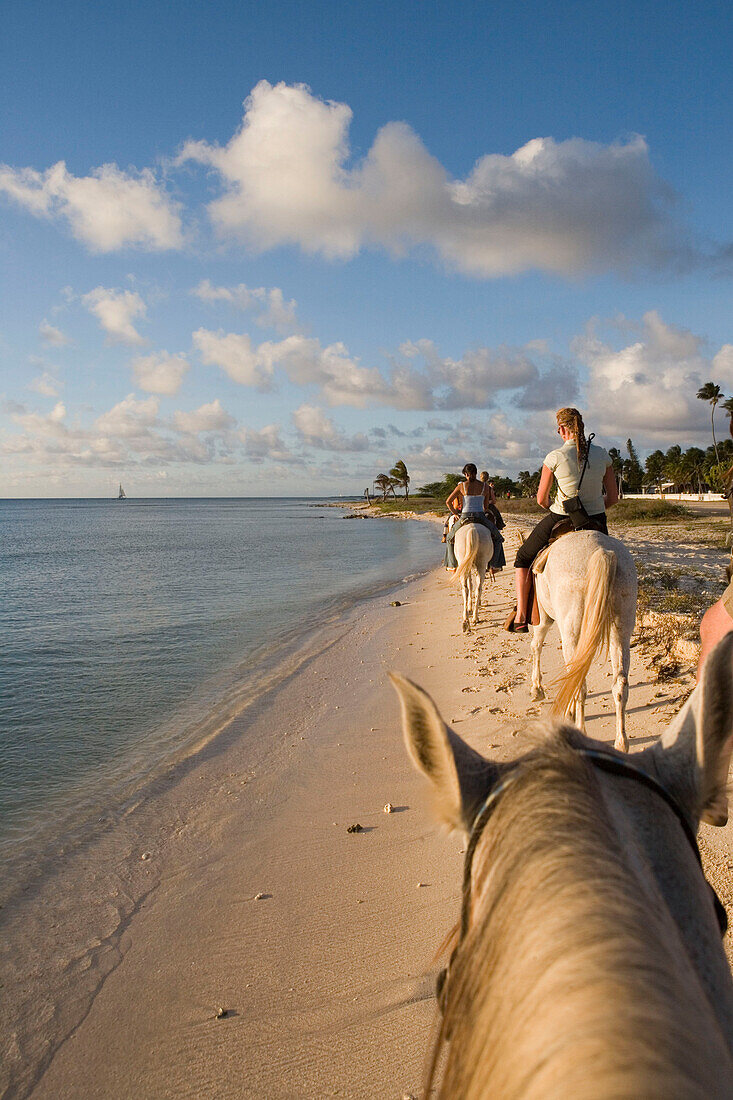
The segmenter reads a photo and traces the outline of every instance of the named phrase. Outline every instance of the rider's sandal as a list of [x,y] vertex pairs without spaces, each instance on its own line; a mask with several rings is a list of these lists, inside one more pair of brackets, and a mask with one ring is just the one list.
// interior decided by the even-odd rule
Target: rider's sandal
[[525,622],[518,623],[514,622],[512,630],[516,633],[528,633],[528,624],[525,620]]

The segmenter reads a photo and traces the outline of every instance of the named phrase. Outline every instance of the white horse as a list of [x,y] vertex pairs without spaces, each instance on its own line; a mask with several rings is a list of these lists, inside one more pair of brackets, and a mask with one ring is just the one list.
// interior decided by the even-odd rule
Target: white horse
[[532,631],[532,700],[544,700],[540,662],[543,643],[553,621],[558,622],[566,671],[558,680],[559,688],[555,702],[555,712],[568,714],[580,729],[585,730],[586,677],[598,650],[605,645],[609,651],[613,675],[612,690],[616,713],[616,734],[614,748],[627,752],[628,744],[625,728],[625,709],[628,697],[628,679],[630,659],[630,641],[635,622],[637,593],[637,572],[631,554],[619,540],[595,531],[578,531],[564,536],[539,555],[534,567],[540,622]]
[[463,599],[462,630],[466,633],[471,633],[471,623],[477,623],[484,578],[487,568],[493,557],[494,545],[490,531],[481,523],[468,523],[461,527],[456,534],[454,541],[454,550],[458,564],[454,579],[461,580]]
[[[444,1017],[424,1095],[471,1100],[541,1100],[673,1097],[678,1100],[733,1097],[733,983],[722,945],[723,915],[702,875],[695,835],[700,820],[723,826],[728,814],[726,784],[733,742],[733,635],[728,635],[707,658],[699,687],[657,743],[628,758],[587,738],[575,728],[546,721],[545,735],[527,754],[512,762],[485,759],[447,726],[428,694],[401,677],[391,676],[401,700],[404,735],[412,761],[432,784],[434,810],[443,822],[467,835],[460,922],[449,941],[455,949],[438,988]],[[439,1088],[436,1070],[443,1042],[449,1042]]]

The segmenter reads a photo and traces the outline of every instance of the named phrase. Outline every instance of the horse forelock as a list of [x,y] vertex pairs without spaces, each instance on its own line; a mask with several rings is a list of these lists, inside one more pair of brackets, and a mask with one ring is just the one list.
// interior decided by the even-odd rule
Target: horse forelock
[[569,1095],[698,1095],[679,1090],[680,1083],[705,1080],[704,1063],[712,1054],[685,1016],[675,1010],[682,996],[693,1014],[706,1015],[692,972],[681,977],[670,963],[671,918],[654,910],[655,887],[632,871],[590,765],[572,749],[583,737],[570,727],[559,726],[516,765],[515,777],[498,801],[474,852],[470,888],[470,913],[467,934],[455,953],[445,993],[444,1035],[451,1035],[443,1095],[522,1097]]

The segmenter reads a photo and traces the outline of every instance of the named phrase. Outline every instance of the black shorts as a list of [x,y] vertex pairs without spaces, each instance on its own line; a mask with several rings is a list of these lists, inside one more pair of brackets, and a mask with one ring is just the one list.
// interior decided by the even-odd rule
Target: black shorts
[[[514,567],[529,568],[537,555],[548,544],[554,525],[567,517],[550,511],[538,523],[518,550],[514,563]],[[597,524],[604,533],[608,534],[606,516],[605,512],[588,517]]]

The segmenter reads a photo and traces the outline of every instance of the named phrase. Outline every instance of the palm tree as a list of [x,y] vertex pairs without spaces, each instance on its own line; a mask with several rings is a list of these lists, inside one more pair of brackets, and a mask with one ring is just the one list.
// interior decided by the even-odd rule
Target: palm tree
[[382,492],[383,501],[386,501],[387,493],[391,490],[394,496],[394,492],[393,481],[391,477],[384,473],[380,473],[374,480],[374,484],[378,490]]
[[689,479],[692,490],[696,481],[697,484],[697,492],[702,497],[702,476],[704,467],[705,453],[701,448],[695,447],[691,447],[682,455],[682,462],[685,470],[686,476]]
[[720,386],[712,382],[708,382],[698,390],[696,397],[699,399],[707,401],[711,404],[711,423],[713,440],[713,444],[716,456],[716,463],[720,462],[714,428],[714,413],[716,405],[720,402],[723,396]]
[[409,498],[408,493],[409,484],[411,479],[404,461],[399,460],[390,471],[390,476],[393,480],[393,484],[405,488],[405,496],[406,502]]
[[683,491],[687,473],[687,469],[681,456],[666,461],[664,468],[664,472],[667,478],[672,482],[674,490],[679,494]]
[[657,490],[661,495],[662,489],[662,484],[666,459],[664,454],[659,448],[648,456],[645,463],[645,468],[648,482],[655,484],[657,486]]

